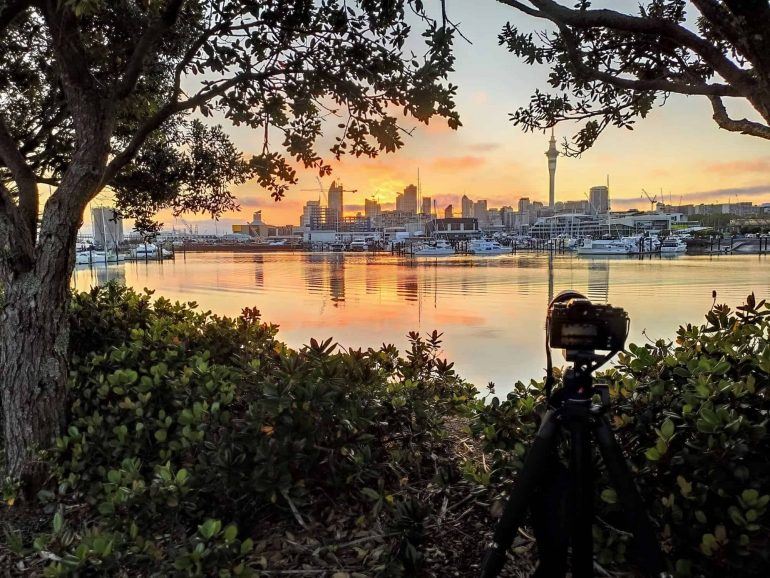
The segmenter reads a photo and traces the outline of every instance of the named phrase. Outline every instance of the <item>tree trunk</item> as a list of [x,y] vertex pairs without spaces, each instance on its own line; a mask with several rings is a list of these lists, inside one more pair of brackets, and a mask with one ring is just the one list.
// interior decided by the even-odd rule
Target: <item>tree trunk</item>
[[63,226],[54,239],[38,248],[34,266],[28,271],[18,273],[6,281],[3,291],[0,313],[0,384],[2,388],[1,402],[6,474],[36,487],[40,480],[35,479],[40,471],[33,456],[34,449],[48,448],[59,433],[65,417],[65,399],[67,378],[69,285],[77,227]]

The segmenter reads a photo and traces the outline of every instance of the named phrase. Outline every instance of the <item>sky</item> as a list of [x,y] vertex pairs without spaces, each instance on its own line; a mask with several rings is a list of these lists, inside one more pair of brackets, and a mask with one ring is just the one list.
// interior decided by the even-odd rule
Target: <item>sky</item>
[[[362,211],[365,198],[377,198],[386,209],[391,208],[396,196],[407,184],[416,183],[419,169],[423,194],[436,200],[440,212],[450,202],[457,208],[464,193],[474,200],[486,198],[489,206],[515,205],[520,196],[547,202],[548,174],[545,154],[549,136],[542,133],[525,133],[509,121],[509,114],[526,103],[537,88],[547,89],[548,66],[528,66],[498,45],[497,36],[507,21],[525,31],[538,31],[546,25],[494,0],[447,0],[448,13],[471,43],[458,38],[455,47],[456,65],[449,81],[458,86],[457,106],[463,126],[455,132],[439,119],[426,126],[411,120],[404,125],[416,128],[401,150],[372,159],[348,159],[333,164],[334,174],[321,181],[325,190],[335,178],[358,193],[345,193],[346,213]],[[647,118],[639,121],[633,130],[609,128],[592,148],[579,158],[560,157],[556,168],[556,200],[582,200],[590,187],[610,181],[613,209],[649,208],[649,202],[642,198],[642,189],[676,204],[698,202],[770,201],[770,141],[720,130],[711,118],[711,108],[705,97],[672,96],[664,106],[653,110]],[[316,171],[299,171],[299,183],[278,203],[253,181],[233,188],[241,206],[241,212],[224,214],[216,229],[222,232],[231,224],[249,222],[253,211],[262,209],[263,221],[276,225],[297,224],[305,201],[319,197]],[[247,157],[261,149],[261,134],[244,127],[224,126],[230,136]],[[604,5],[635,12],[635,1],[594,2],[595,8]],[[752,117],[750,108],[727,102],[732,115]],[[210,220],[192,216],[187,221],[199,223],[201,232],[215,228]],[[573,134],[574,127],[559,124],[556,129],[557,140]],[[170,215],[161,216],[167,228],[175,223]]]

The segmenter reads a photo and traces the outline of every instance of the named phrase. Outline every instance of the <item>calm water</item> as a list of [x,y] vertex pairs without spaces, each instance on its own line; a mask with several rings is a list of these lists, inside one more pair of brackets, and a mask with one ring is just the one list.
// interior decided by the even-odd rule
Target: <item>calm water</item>
[[498,393],[505,393],[516,380],[542,376],[545,360],[543,348],[545,308],[551,296],[568,287],[582,292],[594,301],[625,307],[631,317],[631,341],[642,342],[644,332],[653,337],[672,337],[680,323],[699,322],[712,303],[711,292],[717,290],[720,302],[736,305],[752,290],[761,298],[770,295],[770,263],[765,256],[683,256],[671,258],[632,259],[523,254],[494,257],[460,257],[414,260],[386,255],[346,254],[270,254],[202,253],[162,263],[133,263],[77,269],[72,284],[80,291],[114,278],[137,288],[148,287],[173,300],[194,301],[218,314],[237,315],[244,306],[257,306],[265,320],[280,324],[279,338],[296,347],[312,338],[333,337],[344,346],[365,347],[393,343],[404,348],[408,330],[443,332],[444,356],[454,361],[460,374],[482,388],[488,381],[496,382]]

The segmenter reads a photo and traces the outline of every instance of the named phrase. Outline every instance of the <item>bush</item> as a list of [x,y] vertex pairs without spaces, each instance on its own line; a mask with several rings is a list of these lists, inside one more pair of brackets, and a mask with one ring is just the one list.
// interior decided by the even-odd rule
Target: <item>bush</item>
[[[245,310],[237,320],[198,311],[194,303],[180,304],[114,285],[73,296],[69,419],[65,433],[44,456],[52,468],[54,484],[39,494],[51,517],[51,531],[38,534],[31,545],[11,528],[8,540],[21,555],[44,555],[46,575],[95,572],[133,574],[245,575],[268,564],[255,548],[255,542],[271,535],[275,523],[287,519],[303,525],[306,518],[329,516],[331,510],[352,511],[375,526],[401,523],[405,506],[400,484],[423,468],[434,441],[440,441],[443,417],[466,406],[474,393],[436,353],[440,342],[437,333],[424,340],[414,333],[405,358],[392,346],[366,350],[343,350],[329,340],[293,350],[276,340],[277,327],[260,322],[258,310]],[[390,558],[372,559],[372,569],[394,574],[406,564],[403,544],[395,543]]]
[[[627,455],[658,531],[671,571],[678,575],[770,576],[769,524],[770,480],[770,436],[766,430],[770,405],[770,305],[755,302],[753,294],[735,313],[726,306],[715,306],[707,315],[705,325],[680,327],[675,344],[662,340],[642,346],[630,345],[628,352],[620,355],[618,365],[604,374],[610,385],[614,429]],[[532,410],[543,406],[542,383],[533,382],[527,386],[520,383],[505,401],[494,400],[480,412],[474,426],[496,458],[492,479],[502,480],[522,466],[521,459],[538,425]],[[597,485],[602,492],[596,506],[599,520],[594,530],[599,563],[625,565],[626,536],[616,530],[622,522],[614,491],[605,477]]]

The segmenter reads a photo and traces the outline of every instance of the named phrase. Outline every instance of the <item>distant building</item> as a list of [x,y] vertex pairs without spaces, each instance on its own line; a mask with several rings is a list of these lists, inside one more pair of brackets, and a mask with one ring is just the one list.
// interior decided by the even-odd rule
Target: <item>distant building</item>
[[470,198],[463,194],[461,201],[461,212],[462,218],[474,218],[474,207],[473,202]]
[[593,213],[607,213],[609,209],[609,190],[607,186],[595,186],[590,189],[589,196],[589,200],[591,207]]
[[450,204],[445,208],[444,213],[444,218],[449,219],[453,218],[453,206],[454,205]]
[[527,197],[523,197],[519,199],[518,204],[518,212],[521,213],[525,213],[529,211],[530,205],[530,199]]
[[416,185],[410,184],[404,189],[403,198],[403,210],[407,212],[411,212],[413,214],[417,213],[418,206],[417,195],[418,191]]
[[423,197],[422,202],[421,213],[425,215],[429,215],[433,214],[431,197]]
[[381,212],[382,214],[381,206],[376,200],[370,199],[365,199],[365,211],[364,213],[366,217],[370,219],[373,225],[379,226],[381,219]]
[[94,237],[94,241],[96,245],[106,248],[113,248],[122,242],[124,237],[122,218],[118,216],[115,209],[111,207],[93,207],[91,213],[92,222]]
[[481,232],[479,228],[478,221],[474,218],[447,218],[433,220],[428,223],[428,234],[434,234],[438,237],[448,239],[466,239],[480,236]]
[[479,200],[474,203],[473,208],[473,215],[477,220],[479,226],[483,228],[489,224],[488,210],[486,200]]
[[394,211],[382,211],[381,216],[381,226],[385,228],[402,227],[410,223],[418,221],[416,215],[412,213],[398,209]]
[[400,193],[396,195],[396,209],[394,210],[401,212],[405,212],[404,195]]
[[328,202],[327,204],[331,215],[335,216],[339,220],[341,220],[344,214],[344,204],[343,191],[344,189],[342,183],[337,184],[337,182],[333,181],[328,191]]

